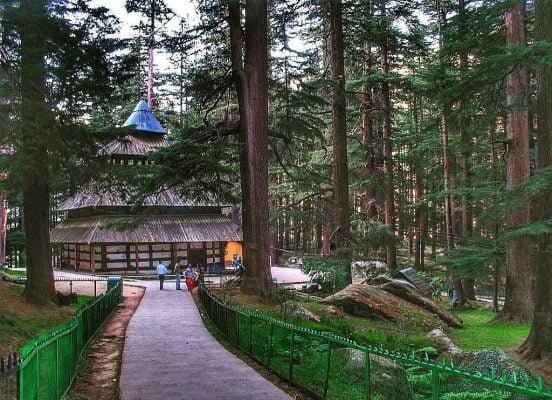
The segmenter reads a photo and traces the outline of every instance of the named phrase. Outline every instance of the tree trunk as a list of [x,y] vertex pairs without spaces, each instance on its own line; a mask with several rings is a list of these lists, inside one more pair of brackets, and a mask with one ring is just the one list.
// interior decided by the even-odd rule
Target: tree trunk
[[[270,255],[271,265],[279,264],[279,256],[278,233],[278,226],[277,220],[274,228],[270,234]],[[277,210],[277,202],[276,198],[273,194],[269,194],[269,204],[270,210]],[[270,177],[273,179],[273,176]]]
[[[543,360],[548,364],[552,363],[552,302],[552,240],[552,234],[548,233],[539,235],[536,240],[537,248],[536,276],[534,288],[535,299],[531,330],[520,350],[525,358]],[[537,91],[537,112],[538,164],[538,170],[552,167],[552,66],[548,64],[540,64],[536,71]],[[536,4],[536,15],[535,22],[536,40],[552,40],[552,0],[538,0]],[[552,185],[549,181],[547,189],[540,193],[536,215],[539,220],[552,220]]]
[[[333,84],[332,89],[332,114],[334,166],[333,170],[334,186],[334,198],[336,210],[336,228],[335,240],[338,248],[348,247],[350,239],[350,218],[349,195],[346,117],[345,86],[344,49],[342,19],[342,5],[341,0],[329,0],[330,22],[330,39],[331,67]],[[351,283],[351,275],[347,273],[347,282]]]
[[[510,109],[507,124],[507,140],[508,144],[507,161],[507,189],[515,190],[528,180],[530,171],[529,154],[529,130],[527,104],[525,98],[528,87],[527,71],[522,67],[516,67],[507,77],[507,104]],[[501,317],[503,319],[518,321],[531,321],[533,309],[532,282],[534,273],[531,263],[531,241],[524,236],[507,242],[506,253],[507,258],[506,295],[505,302]],[[519,1],[508,10],[505,17],[507,43],[526,46],[525,24],[525,1]],[[530,222],[530,210],[528,204],[523,204],[511,209],[508,214],[508,227],[513,228]]]
[[414,265],[417,270],[423,271],[424,251],[423,245],[425,225],[425,211],[420,203],[423,191],[423,183],[421,175],[421,169],[418,169],[415,178],[415,204],[416,202],[415,210],[415,219],[417,227],[415,231],[415,246],[414,244],[415,258]]
[[[362,142],[364,149],[364,154],[363,177],[366,179],[374,178],[376,173],[375,164],[373,132],[373,122],[371,116],[371,111],[373,107],[372,87],[367,84],[363,86],[363,93],[361,109],[361,122]],[[376,199],[376,193],[373,187],[373,182],[365,187],[363,195],[364,199],[363,207],[366,220],[371,220],[377,216]],[[372,64],[371,43],[365,44],[365,74],[370,73]]]
[[48,138],[53,129],[53,117],[49,106],[46,102],[46,72],[45,67],[46,45],[45,37],[36,32],[36,26],[42,26],[46,23],[47,13],[45,0],[22,0],[19,8],[24,21],[20,26],[21,48],[21,154],[24,159],[23,182],[23,204],[26,253],[27,279],[24,294],[27,301],[36,304],[57,303],[51,261],[51,251],[49,239],[49,213]]
[[331,227],[329,224],[325,224],[323,228],[322,235],[322,245],[321,256],[326,257],[330,255],[331,247],[330,239],[331,231]]
[[271,291],[272,282],[269,261],[268,198],[268,51],[267,34],[268,30],[267,11],[267,1],[248,0],[246,4],[245,17],[245,63],[243,63],[239,1],[229,1],[229,21],[230,27],[232,67],[236,82],[240,112],[240,126],[242,142],[241,160],[243,221],[243,259],[245,271],[241,290],[247,293],[265,295]]
[[[390,24],[386,21],[386,31],[382,39],[381,48],[381,71],[384,77],[381,89],[383,122],[384,156],[385,192],[385,223],[391,232],[395,233],[395,218],[393,164],[392,155],[392,142],[391,138],[392,132],[391,116],[390,93],[390,89],[389,84],[386,80],[389,74],[390,68],[388,58],[388,44],[387,31]],[[387,265],[390,270],[397,270],[396,249],[395,244],[387,246],[386,250],[387,256]],[[387,18],[385,15],[385,2],[381,2],[381,11],[383,18]]]
[[[463,238],[469,238],[472,233],[472,213],[471,200],[467,193],[471,185],[471,173],[470,169],[471,147],[470,139],[468,129],[470,124],[470,120],[464,116],[466,106],[466,102],[463,98],[460,104],[461,113],[460,116],[460,143],[461,151],[460,164],[462,176],[462,186],[464,189],[461,199],[461,214],[462,234]],[[459,23],[460,37],[465,38],[467,34],[466,23],[466,19],[465,0],[459,0]],[[475,280],[471,278],[463,279],[463,285],[467,300],[476,300],[475,295]],[[461,73],[465,73],[468,67],[468,55],[466,51],[461,48],[459,55]]]

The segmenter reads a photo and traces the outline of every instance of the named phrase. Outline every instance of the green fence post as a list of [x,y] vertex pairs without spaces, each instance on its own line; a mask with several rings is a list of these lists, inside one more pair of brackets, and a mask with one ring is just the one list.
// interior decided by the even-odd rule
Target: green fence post
[[324,386],[324,399],[327,399],[327,395],[329,383],[330,368],[331,362],[331,347],[332,343],[329,339],[328,342],[328,350],[327,355],[326,370],[326,374]]
[[225,312],[225,319],[226,335],[227,339],[229,337],[229,333],[228,318],[228,307],[226,307],[224,308]]
[[268,349],[267,366],[269,367],[270,365],[272,349],[273,336],[274,326],[273,322],[270,322],[270,331],[269,338]]
[[248,315],[249,324],[248,329],[248,338],[249,340],[248,345],[249,353],[252,354],[252,316],[250,315]]
[[432,376],[432,400],[438,400],[439,398],[439,373],[438,369],[434,366],[431,368]]
[[240,342],[240,317],[241,315],[239,309],[236,314],[237,316],[237,344],[239,348],[243,349]]
[[55,386],[56,398],[60,398],[61,397],[59,391],[60,382],[59,371],[60,364],[59,359],[59,339],[57,336],[55,340],[56,351],[56,355],[55,360],[56,360],[55,377]]
[[290,346],[290,354],[289,358],[288,375],[290,381],[292,381],[293,373],[293,361],[294,345],[294,341],[295,331],[293,330],[291,331]]
[[368,350],[365,350],[365,358],[364,373],[364,377],[366,393],[367,397],[365,397],[369,400],[371,399],[371,394],[370,373],[370,354]]

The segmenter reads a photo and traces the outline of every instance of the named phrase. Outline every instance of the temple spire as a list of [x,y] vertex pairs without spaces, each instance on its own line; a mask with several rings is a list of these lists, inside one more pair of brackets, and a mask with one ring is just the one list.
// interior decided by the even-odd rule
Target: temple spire
[[165,130],[154,115],[149,107],[144,100],[140,100],[133,110],[131,114],[124,123],[122,127],[129,127],[134,126],[135,131],[160,134],[164,134]]

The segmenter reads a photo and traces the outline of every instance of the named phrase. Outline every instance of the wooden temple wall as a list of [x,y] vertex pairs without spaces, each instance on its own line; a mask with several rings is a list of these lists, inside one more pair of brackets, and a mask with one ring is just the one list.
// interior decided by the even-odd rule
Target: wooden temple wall
[[63,244],[62,249],[63,268],[91,272],[139,272],[155,270],[157,262],[161,261],[166,265],[172,267],[178,258],[182,258],[185,263],[191,262],[205,266],[217,265],[224,265],[224,255],[226,242],[210,241],[212,242],[170,243],[140,244],[94,244],[90,245],[82,244]]

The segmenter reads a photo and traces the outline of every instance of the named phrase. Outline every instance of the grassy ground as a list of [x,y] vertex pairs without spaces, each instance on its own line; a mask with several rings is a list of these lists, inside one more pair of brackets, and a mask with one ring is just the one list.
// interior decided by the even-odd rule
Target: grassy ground
[[[428,330],[419,326],[369,320],[365,318],[346,315],[341,317],[326,314],[324,310],[326,306],[315,302],[306,302],[296,299],[310,310],[322,318],[320,323],[302,320],[293,320],[294,324],[312,329],[328,331],[338,335],[351,338],[360,343],[380,344],[390,349],[400,349],[406,351],[414,350],[434,345],[425,336]],[[448,334],[455,344],[467,351],[488,348],[501,348],[508,350],[518,347],[528,335],[530,324],[513,324],[494,321],[496,314],[486,308],[454,311],[464,322],[464,326],[461,330],[451,328]],[[217,294],[232,302],[253,310],[257,310],[278,319],[283,319],[281,315],[274,310],[279,302],[245,295],[238,292],[221,292]],[[450,305],[445,301],[442,305],[447,309]]]
[[77,309],[92,298],[85,296],[78,296],[78,303],[70,306],[60,307],[54,305],[40,306],[36,306],[26,303],[22,295],[24,286],[0,281],[0,355],[4,355],[10,352],[16,351],[27,341],[31,338],[39,334],[49,330],[74,316]]
[[[425,337],[427,330],[415,324],[397,324],[380,321],[373,321],[365,318],[348,315],[338,316],[328,314],[325,310],[327,306],[316,302],[307,302],[296,298],[295,300],[303,305],[321,318],[321,322],[315,322],[302,319],[295,319],[289,320],[295,325],[319,331],[324,331],[355,340],[359,343],[382,345],[391,350],[399,350],[410,351],[432,346],[432,341]],[[276,311],[277,301],[246,295],[239,292],[221,292],[215,293],[232,303],[241,305],[251,310],[255,310],[277,319],[287,319]]]
[[9,269],[10,268],[3,268],[5,269],[1,269],[0,271],[5,274],[12,277],[25,277],[26,275],[26,271]]
[[529,324],[515,324],[493,321],[496,314],[489,310],[481,309],[476,309],[472,310],[466,310],[455,312],[464,322],[464,329],[451,329],[449,336],[458,346],[464,350],[476,350],[486,348],[495,348],[512,349],[518,347],[528,335],[530,326]]

